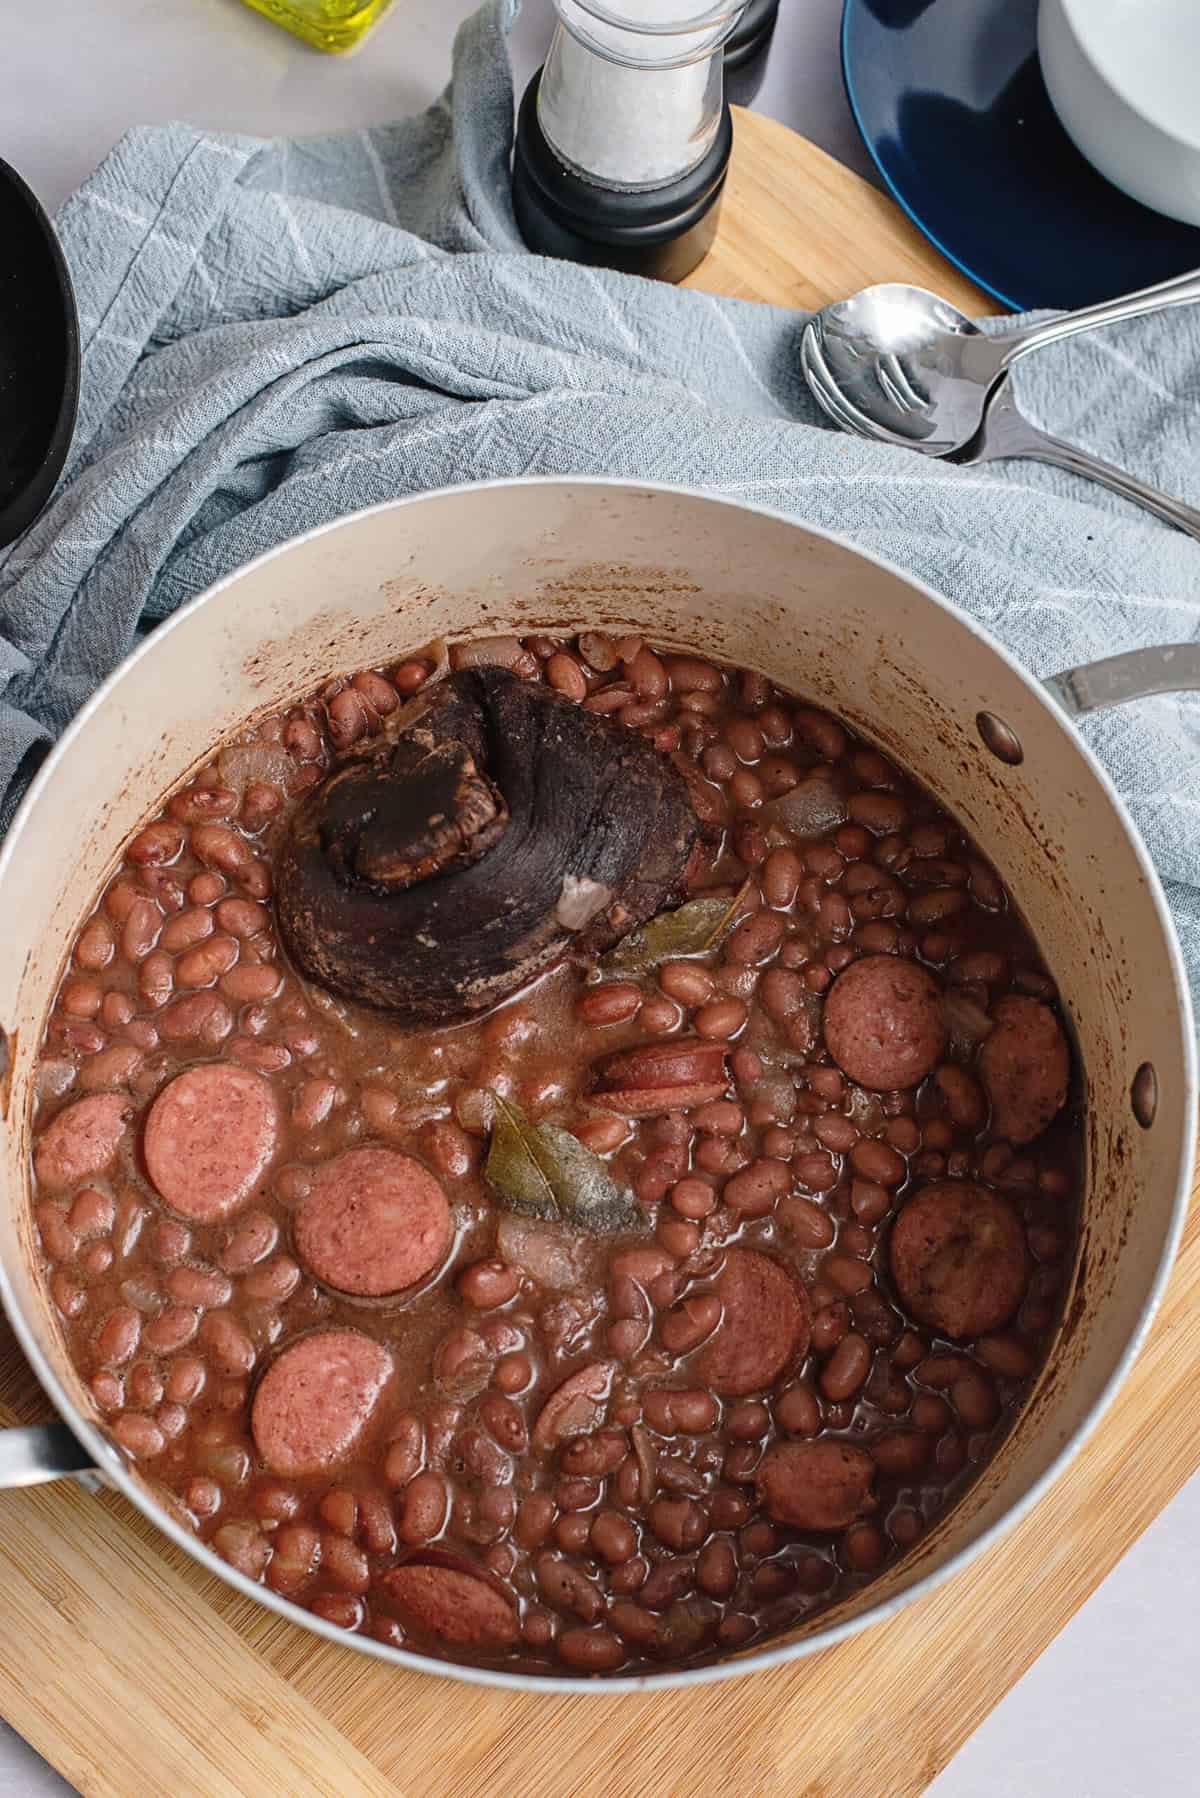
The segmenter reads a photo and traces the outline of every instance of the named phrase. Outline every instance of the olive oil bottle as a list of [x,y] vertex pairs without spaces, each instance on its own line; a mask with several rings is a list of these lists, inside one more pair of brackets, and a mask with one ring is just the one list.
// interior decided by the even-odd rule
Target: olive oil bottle
[[247,4],[322,51],[339,52],[353,48],[390,6],[392,0],[243,0]]

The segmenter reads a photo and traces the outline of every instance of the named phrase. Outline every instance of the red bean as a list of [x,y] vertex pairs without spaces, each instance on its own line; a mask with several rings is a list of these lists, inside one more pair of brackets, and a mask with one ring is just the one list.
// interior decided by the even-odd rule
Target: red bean
[[698,1220],[712,1214],[717,1205],[717,1197],[711,1186],[704,1180],[692,1176],[676,1183],[671,1190],[670,1199],[673,1208],[686,1220]]
[[[976,1131],[982,1126],[986,1116],[986,1103],[981,1090],[971,1075],[955,1064],[945,1062],[935,1071],[935,1083],[942,1094],[948,1116],[952,1124],[961,1129]],[[940,1120],[930,1120],[923,1132],[925,1144],[932,1148],[948,1149],[953,1139],[948,1129],[942,1134],[936,1129]]]
[[774,1399],[774,1414],[778,1428],[788,1434],[802,1436],[813,1436],[819,1431],[821,1420],[820,1407],[817,1398],[809,1387],[800,1382],[780,1391]]
[[[204,1362],[196,1356],[186,1356],[174,1361],[167,1374],[165,1393],[168,1400],[178,1404],[189,1404],[199,1396],[204,1387],[207,1376],[207,1370]],[[161,1318],[154,1322],[162,1322]]]
[[357,1526],[358,1506],[354,1493],[345,1488],[335,1487],[325,1494],[318,1506],[319,1515],[331,1528],[345,1536],[353,1536]]
[[459,1275],[456,1285],[459,1294],[470,1304],[479,1309],[489,1309],[506,1304],[514,1297],[520,1286],[520,1272],[497,1258],[472,1264]]
[[141,871],[140,882],[150,896],[155,899],[165,914],[174,914],[185,905],[185,891],[180,882],[164,869],[148,868]]
[[255,901],[236,897],[228,897],[220,900],[215,909],[215,920],[220,929],[239,939],[251,939],[265,932],[269,926],[269,915],[264,907]]
[[848,1331],[850,1320],[849,1309],[843,1301],[837,1301],[817,1309],[812,1321],[812,1346],[817,1353],[824,1354],[833,1350]]
[[697,1547],[708,1533],[708,1517],[703,1508],[692,1500],[685,1498],[658,1498],[650,1505],[647,1520],[655,1535],[668,1546],[682,1551]]
[[642,1003],[641,989],[631,982],[612,982],[585,989],[575,1000],[575,1013],[580,1022],[591,1027],[604,1026],[627,1021],[636,1015]]
[[949,1405],[941,1398],[934,1394],[925,1393],[918,1396],[912,1404],[911,1415],[914,1427],[925,1434],[939,1435],[953,1421]]
[[[765,860],[768,850],[767,837],[760,825],[754,821],[742,818],[735,823],[733,831],[734,852],[747,868],[756,868]],[[747,770],[738,770],[731,778],[729,791],[738,804],[749,808],[762,802],[762,783]]]
[[775,912],[763,909],[753,913],[741,921],[726,943],[727,961],[747,967],[765,962],[776,952],[784,939],[786,928],[784,920]]
[[330,738],[335,749],[348,748],[367,733],[370,722],[368,710],[362,695],[352,687],[345,687],[329,701],[326,708]]
[[583,1119],[572,1126],[573,1134],[587,1147],[600,1156],[609,1154],[622,1144],[629,1134],[630,1127],[627,1120],[614,1114],[607,1116],[597,1116]]
[[546,674],[549,684],[575,703],[581,702],[587,695],[587,681],[582,669],[574,658],[565,652],[558,652],[549,657],[546,664]]
[[80,1238],[106,1234],[112,1229],[115,1212],[114,1203],[110,1196],[93,1188],[84,1188],[74,1199],[68,1215],[71,1230]]
[[907,1116],[897,1116],[889,1119],[884,1131],[885,1141],[902,1154],[908,1156],[920,1149],[923,1139],[922,1130],[914,1118]]
[[557,1640],[558,1657],[568,1666],[586,1673],[612,1671],[621,1665],[626,1657],[626,1650],[619,1637],[607,1628],[599,1627],[592,1629],[573,1628],[564,1631]]
[[757,1440],[766,1434],[770,1420],[766,1405],[760,1401],[745,1401],[731,1406],[727,1411],[724,1422],[725,1434],[734,1440]]
[[141,1460],[152,1459],[161,1454],[166,1445],[166,1438],[162,1430],[148,1417],[128,1412],[116,1420],[112,1427],[113,1435],[122,1448],[135,1458]]
[[449,1500],[445,1480],[440,1473],[428,1471],[417,1474],[407,1485],[398,1525],[398,1533],[402,1541],[410,1545],[418,1545],[430,1541],[440,1533],[447,1517]]
[[211,781],[205,782],[203,773],[194,784],[181,790],[168,801],[168,810],[171,816],[188,825],[201,823],[208,819],[232,816],[236,812],[238,801],[236,793],[231,789]]
[[214,1046],[228,1036],[233,1026],[233,1017],[228,1008],[216,994],[210,991],[201,991],[174,1001],[163,1010],[158,1026],[163,1040],[172,1043],[191,1040]]
[[788,848],[772,850],[763,864],[760,879],[760,884],[764,899],[768,905],[778,910],[788,909],[793,904],[803,871],[801,860],[796,851]]
[[161,820],[148,825],[132,839],[126,851],[127,858],[139,866],[160,866],[174,861],[181,852],[184,842],[184,833],[177,823]]
[[835,1227],[827,1213],[811,1199],[793,1194],[779,1202],[776,1215],[783,1227],[803,1249],[819,1250],[829,1246],[834,1239]]
[[761,758],[764,747],[763,733],[759,725],[750,719],[734,715],[726,722],[722,735],[742,763],[755,763]]
[[817,1118],[813,1125],[813,1133],[824,1148],[839,1153],[846,1153],[854,1148],[859,1139],[859,1132],[849,1118],[838,1114],[829,1114]]
[[382,675],[376,671],[366,670],[355,675],[351,684],[373,710],[381,716],[387,716],[396,709],[398,702],[394,686]]
[[896,1432],[881,1436],[870,1444],[870,1453],[881,1471],[892,1478],[916,1473],[926,1464],[929,1450],[928,1437],[916,1432]]
[[853,1524],[843,1539],[843,1553],[848,1566],[858,1572],[872,1572],[881,1565],[886,1555],[886,1541],[878,1526],[867,1521]]
[[398,1488],[407,1486],[420,1469],[424,1451],[424,1431],[420,1418],[411,1412],[401,1416],[393,1426],[383,1465],[384,1476],[390,1485]]
[[855,1172],[864,1179],[889,1188],[900,1185],[904,1179],[907,1171],[903,1157],[885,1143],[867,1138],[859,1140],[851,1152],[850,1159]]
[[220,1371],[230,1374],[248,1373],[254,1366],[256,1355],[254,1344],[239,1320],[232,1312],[219,1310],[207,1313],[200,1324],[199,1334],[214,1364]]
[[737,1034],[745,1024],[748,1010],[741,1000],[734,998],[720,998],[708,1002],[697,1010],[693,1022],[697,1035],[705,1039],[728,1040]]
[[175,974],[178,985],[185,988],[202,988],[211,986],[220,975],[227,973],[237,959],[239,946],[234,938],[219,934],[212,936],[181,956],[176,965]]
[[692,1121],[695,1127],[702,1131],[722,1136],[737,1137],[742,1131],[745,1120],[742,1107],[734,1101],[721,1099],[713,1101],[699,1107],[692,1113]]
[[278,969],[271,963],[247,964],[243,963],[230,967],[219,979],[220,990],[237,1004],[262,1003],[276,996],[282,984],[282,977]]
[[147,897],[135,897],[126,914],[121,934],[121,954],[129,961],[140,962],[147,956],[156,943],[163,922],[162,913],[153,900]]
[[172,1306],[146,1324],[143,1335],[146,1346],[159,1353],[172,1353],[190,1341],[196,1332],[199,1320],[196,1311],[186,1306]]
[[847,746],[846,734],[842,727],[825,713],[814,708],[796,707],[792,714],[794,727],[797,735],[827,761],[836,761],[845,755]]
[[78,966],[88,971],[97,971],[108,965],[115,952],[115,942],[112,928],[105,918],[96,915],[84,928],[75,944],[74,959]]
[[993,1335],[981,1338],[975,1345],[975,1351],[987,1365],[1002,1376],[1010,1378],[1024,1378],[1034,1369],[1034,1358],[1029,1349],[1015,1336]]
[[424,661],[413,658],[402,662],[395,671],[392,678],[397,691],[404,696],[410,696],[424,686],[432,672],[432,668]]
[[651,1035],[667,1035],[676,1029],[682,1021],[682,1014],[678,1005],[664,997],[660,998],[651,997],[643,1003],[639,1017],[639,1022],[643,1030]]
[[[840,1292],[850,1296],[863,1293],[873,1284],[873,1272],[867,1262],[854,1253],[846,1252],[831,1256],[823,1267],[824,1277]],[[852,1245],[850,1241],[850,1226],[844,1226],[839,1242],[848,1250],[853,1246],[867,1247],[868,1245]]]
[[120,1366],[131,1360],[140,1340],[142,1320],[138,1311],[130,1307],[118,1307],[109,1314],[96,1339],[96,1355],[102,1363],[111,1367]]
[[828,1153],[812,1153],[797,1156],[793,1164],[797,1180],[811,1191],[824,1192],[831,1190],[837,1184],[838,1172],[835,1164]]
[[275,1305],[283,1303],[296,1289],[302,1277],[299,1265],[290,1256],[280,1255],[259,1265],[243,1276],[241,1290],[245,1296],[257,1302]]
[[501,1392],[510,1394],[526,1390],[532,1381],[533,1375],[532,1365],[526,1355],[519,1353],[503,1355],[497,1363],[493,1375],[493,1382]]
[[771,1210],[776,1200],[789,1191],[791,1184],[791,1171],[786,1163],[764,1158],[755,1161],[727,1181],[722,1196],[724,1203],[736,1212],[744,1216],[754,1217],[763,1215]]
[[836,1403],[847,1399],[863,1385],[871,1369],[872,1353],[869,1343],[857,1332],[850,1332],[838,1343],[820,1376],[821,1390],[827,1398]]
[[910,901],[908,909],[909,920],[916,928],[924,928],[932,924],[942,923],[966,910],[969,904],[968,894],[960,888],[939,888],[919,895]]
[[846,803],[851,820],[878,836],[902,832],[909,816],[904,802],[896,795],[884,792],[870,791],[853,794]]
[[1000,1407],[992,1383],[979,1371],[970,1368],[954,1382],[950,1390],[952,1400],[964,1425],[971,1429],[985,1428],[995,1421]]

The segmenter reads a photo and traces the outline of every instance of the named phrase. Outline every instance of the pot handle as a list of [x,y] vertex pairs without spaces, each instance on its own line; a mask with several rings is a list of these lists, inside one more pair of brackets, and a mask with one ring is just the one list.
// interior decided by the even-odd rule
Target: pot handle
[[1200,642],[1152,647],[1126,652],[1057,673],[1042,682],[1045,688],[1071,718],[1154,695],[1200,690]]
[[0,1489],[24,1487],[95,1471],[93,1459],[64,1422],[58,1421],[40,1425],[14,1427],[0,1430]]

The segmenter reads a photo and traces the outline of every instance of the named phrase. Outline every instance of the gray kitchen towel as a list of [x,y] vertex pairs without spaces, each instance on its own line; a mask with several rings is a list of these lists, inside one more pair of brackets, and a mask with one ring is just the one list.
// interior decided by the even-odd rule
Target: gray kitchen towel
[[[594,473],[684,483],[771,506],[842,533],[914,571],[963,606],[1038,674],[1136,645],[1195,639],[1200,625],[1200,545],[1089,485],[1026,462],[960,470],[822,428],[798,371],[801,316],[530,256],[519,239],[508,196],[513,96],[506,44],[516,0],[492,0],[461,29],[448,93],[424,115],[388,127],[287,142],[213,136],[185,126],[132,130],[58,217],[78,295],[84,343],[83,409],[65,480],[52,506],[0,563],[0,820],[6,821],[41,752],[142,632],[237,565],[308,527],[400,494],[490,477]],[[1034,418],[1200,505],[1200,309],[1192,308],[1067,344],[1022,363],[1021,393]],[[1158,699],[1091,722],[1087,734],[1116,779],[1167,883],[1195,982],[1200,983],[1200,701]]]

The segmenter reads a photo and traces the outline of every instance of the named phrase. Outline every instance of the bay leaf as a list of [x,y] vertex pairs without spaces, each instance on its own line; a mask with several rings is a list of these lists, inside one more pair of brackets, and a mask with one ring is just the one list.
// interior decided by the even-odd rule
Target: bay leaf
[[731,900],[727,897],[697,897],[674,910],[661,913],[625,938],[601,960],[600,965],[606,972],[641,974],[653,970],[663,960],[702,954],[716,946],[728,931],[745,899],[750,883],[748,879]]
[[557,1125],[532,1123],[519,1106],[497,1094],[485,1176],[506,1207],[520,1214],[552,1219],[598,1235],[637,1227],[645,1220],[630,1189],[614,1180],[603,1161],[567,1130]]

